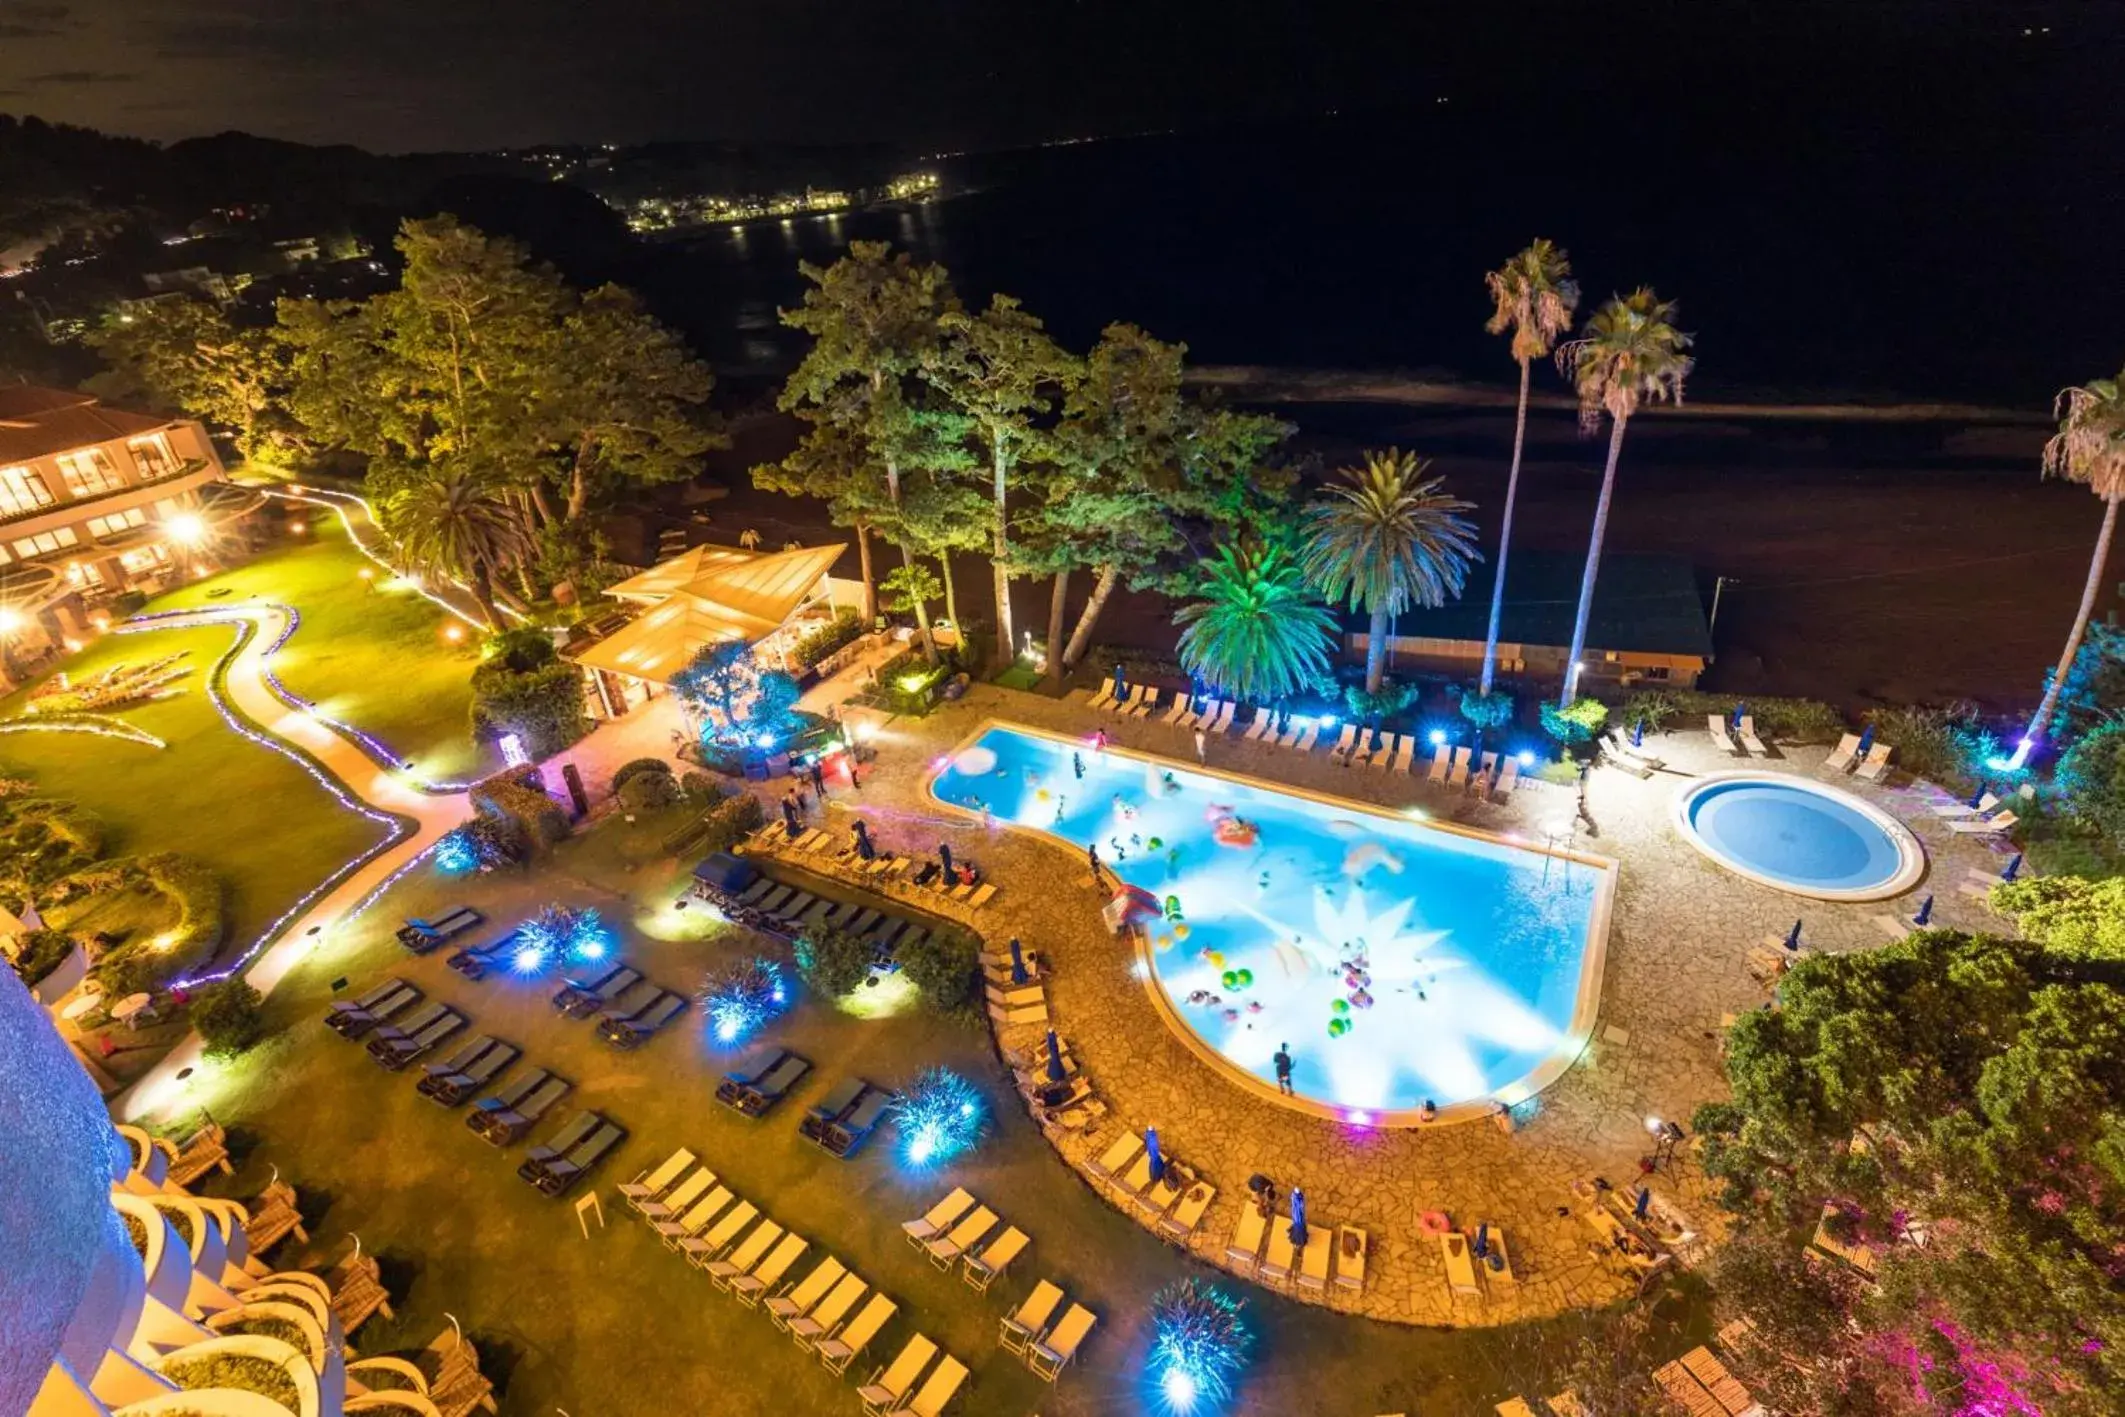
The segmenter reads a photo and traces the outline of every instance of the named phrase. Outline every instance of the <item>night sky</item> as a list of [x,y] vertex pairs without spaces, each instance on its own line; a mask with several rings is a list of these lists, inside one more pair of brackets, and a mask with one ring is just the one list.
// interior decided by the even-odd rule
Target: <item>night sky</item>
[[382,151],[467,149],[557,141],[627,143],[656,137],[831,142],[865,140],[953,148],[1417,102],[1436,94],[1526,85],[1592,87],[1611,81],[1713,84],[1768,43],[1820,46],[1825,55],[1868,51],[1917,63],[1935,46],[1994,47],[2056,22],[2055,44],[2087,46],[2123,7],[2027,0],[1646,0],[1633,4],[1410,0],[1362,5],[1326,0],[502,0],[0,0],[0,109],[164,139],[235,129],[312,142],[351,142]]

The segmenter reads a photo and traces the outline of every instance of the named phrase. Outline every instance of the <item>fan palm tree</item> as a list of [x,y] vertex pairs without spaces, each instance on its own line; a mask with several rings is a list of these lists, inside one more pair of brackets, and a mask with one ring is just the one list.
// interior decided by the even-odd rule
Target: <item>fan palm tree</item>
[[1204,567],[1197,590],[1202,599],[1181,607],[1174,619],[1182,627],[1178,654],[1186,670],[1233,699],[1267,702],[1288,696],[1328,676],[1335,629],[1334,616],[1314,595],[1303,572],[1288,548],[1272,543],[1248,546],[1221,545]]
[[529,560],[532,541],[517,511],[472,477],[456,472],[445,472],[396,495],[387,506],[387,524],[414,569],[463,581],[476,601],[490,633],[502,627],[493,592],[494,579],[511,565]]
[[1501,526],[1491,607],[1481,667],[1479,693],[1488,696],[1493,686],[1508,557],[1523,452],[1532,362],[1549,356],[1558,338],[1568,330],[1580,296],[1567,254],[1547,239],[1539,239],[1484,278],[1495,307],[1485,329],[1494,335],[1512,330],[1511,353],[1519,366],[1520,380],[1512,458]]
[[1363,466],[1341,469],[1343,482],[1306,510],[1304,568],[1325,597],[1370,615],[1366,684],[1368,693],[1378,693],[1384,676],[1390,618],[1413,605],[1436,607],[1461,591],[1469,561],[1481,558],[1474,545],[1474,525],[1460,514],[1473,505],[1444,493],[1442,479],[1423,476],[1429,464],[1409,452],[1392,450],[1366,453]]
[[1622,444],[1628,422],[1644,402],[1681,401],[1685,380],[1695,361],[1684,352],[1694,340],[1674,327],[1676,303],[1659,299],[1651,289],[1642,287],[1627,297],[1613,297],[1590,319],[1581,338],[1559,347],[1556,356],[1560,369],[1573,379],[1579,396],[1582,429],[1595,432],[1605,412],[1612,425],[1605,470],[1590,538],[1559,706],[1570,704],[1575,689]]
[[2104,515],[2077,613],[2063,653],[2024,739],[2032,747],[2050,725],[2062,687],[2079,652],[2098,594],[2125,489],[2125,371],[2116,379],[2090,381],[2087,385],[2068,388],[2058,396],[2059,431],[2045,446],[2042,465],[2045,476],[2057,476],[2085,485],[2105,503]]

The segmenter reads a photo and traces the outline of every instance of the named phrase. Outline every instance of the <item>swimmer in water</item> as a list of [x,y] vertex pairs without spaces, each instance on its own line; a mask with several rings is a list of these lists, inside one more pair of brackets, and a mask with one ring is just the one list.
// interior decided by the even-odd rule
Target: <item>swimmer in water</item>
[[1084,767],[1081,756],[1078,752],[1073,751],[1071,760],[1075,777],[1080,780],[1084,777]]

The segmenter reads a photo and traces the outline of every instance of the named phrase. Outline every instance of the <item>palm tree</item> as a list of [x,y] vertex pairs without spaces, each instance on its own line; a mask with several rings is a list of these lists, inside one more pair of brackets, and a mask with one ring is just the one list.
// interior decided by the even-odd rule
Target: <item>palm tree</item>
[[2077,656],[2098,594],[2117,520],[2120,501],[2125,498],[2125,370],[2117,377],[2066,389],[2058,395],[2059,431],[2043,449],[2043,473],[2086,485],[2106,506],[2079,608],[2064,650],[2024,740],[2032,747],[2050,725],[2062,687]]
[[464,582],[479,606],[488,631],[502,627],[492,591],[495,577],[513,564],[530,559],[532,541],[518,512],[473,478],[457,472],[445,472],[398,494],[388,503],[386,521],[412,567],[424,573],[438,574]]
[[1583,337],[1557,348],[1558,368],[1573,378],[1579,397],[1582,429],[1595,432],[1604,412],[1612,423],[1604,476],[1593,523],[1559,706],[1569,705],[1575,690],[1622,443],[1629,420],[1644,402],[1681,401],[1685,380],[1695,361],[1683,352],[1694,339],[1674,328],[1675,302],[1660,300],[1651,289],[1642,287],[1627,297],[1612,297],[1588,322]]
[[1203,598],[1178,610],[1174,622],[1183,626],[1178,653],[1185,669],[1233,699],[1267,702],[1285,697],[1329,676],[1335,624],[1333,614],[1315,598],[1304,574],[1287,548],[1272,543],[1249,546],[1222,545],[1204,566],[1197,593]]
[[1495,307],[1486,332],[1497,334],[1512,330],[1511,353],[1519,366],[1520,380],[1512,457],[1500,535],[1491,608],[1481,668],[1479,692],[1487,697],[1493,686],[1508,557],[1523,452],[1532,362],[1548,356],[1558,338],[1568,329],[1580,295],[1567,254],[1547,239],[1539,239],[1484,278]]
[[1370,615],[1366,689],[1377,694],[1383,679],[1390,618],[1413,604],[1435,608],[1460,592],[1469,560],[1481,558],[1474,546],[1472,523],[1458,514],[1473,506],[1442,491],[1442,479],[1424,477],[1428,464],[1409,452],[1366,452],[1364,466],[1342,469],[1343,485],[1330,487],[1326,498],[1307,509],[1304,563],[1308,575],[1330,601],[1343,600]]

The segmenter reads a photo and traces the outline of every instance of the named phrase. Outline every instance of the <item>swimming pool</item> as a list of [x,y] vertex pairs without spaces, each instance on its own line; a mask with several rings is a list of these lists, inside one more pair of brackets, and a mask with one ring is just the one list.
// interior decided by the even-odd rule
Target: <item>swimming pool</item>
[[1686,786],[1676,799],[1675,818],[1679,830],[1698,850],[1739,875],[1790,893],[1826,899],[1855,901],[1881,899],[1908,891],[1922,875],[1926,860],[1916,837],[1901,823],[1853,794],[1819,783],[1790,776],[1739,772],[1713,774]]
[[1254,1092],[1276,1098],[1274,1055],[1288,1045],[1294,1095],[1279,1099],[1300,1109],[1370,1125],[1411,1125],[1428,1099],[1446,1119],[1485,1114],[1492,1098],[1516,1103],[1559,1075],[1582,1048],[1595,1012],[1615,866],[1602,858],[1531,846],[1250,779],[1017,726],[988,723],[940,762],[929,788],[938,801],[1068,843],[1077,859],[1047,883],[1010,882],[1011,890],[1081,891],[1088,845],[1126,886],[1127,903],[1149,942],[1135,955],[1118,943],[1116,968],[1136,967],[1161,1013],[1196,1053]]

